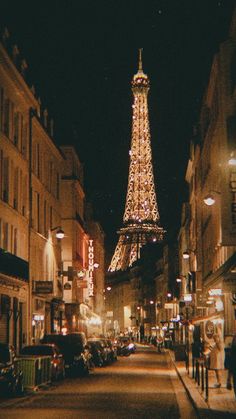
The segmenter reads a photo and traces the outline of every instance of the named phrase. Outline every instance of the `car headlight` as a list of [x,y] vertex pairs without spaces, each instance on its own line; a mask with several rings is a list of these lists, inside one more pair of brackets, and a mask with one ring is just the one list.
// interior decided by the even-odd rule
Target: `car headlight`
[[131,342],[128,346],[129,349],[133,349],[134,348],[134,344],[132,343]]

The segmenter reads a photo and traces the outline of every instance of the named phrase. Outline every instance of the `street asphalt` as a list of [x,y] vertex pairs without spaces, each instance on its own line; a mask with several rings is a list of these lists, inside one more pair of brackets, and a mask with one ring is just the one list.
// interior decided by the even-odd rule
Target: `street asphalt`
[[197,415],[188,398],[185,390],[167,353],[158,354],[155,349],[149,346],[139,345],[137,352],[129,357],[119,357],[117,362],[104,368],[95,368],[88,377],[80,378],[68,378],[45,389],[41,389],[23,398],[9,399],[0,399],[0,419],[7,419],[76,419],[87,419],[94,418],[99,419],[128,418],[132,419],[139,418],[147,419],[152,418],[188,418],[195,419]]

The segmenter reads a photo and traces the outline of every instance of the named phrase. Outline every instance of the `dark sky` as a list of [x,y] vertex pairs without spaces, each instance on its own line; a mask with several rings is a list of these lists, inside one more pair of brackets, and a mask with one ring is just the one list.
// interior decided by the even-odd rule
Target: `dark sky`
[[37,94],[55,121],[55,140],[57,144],[74,144],[81,160],[84,164],[86,195],[92,200],[96,217],[103,227],[109,244],[115,244],[117,240],[116,230],[121,227],[126,195],[128,172],[128,153],[130,146],[132,96],[130,82],[137,69],[138,48],[143,47],[143,69],[150,79],[149,105],[154,171],[161,224],[168,232],[169,237],[173,237],[179,229],[181,204],[186,198],[185,173],[193,124],[197,121],[202,97],[208,78],[213,55],[217,50],[220,41],[226,38],[235,0],[87,0],[13,1],[1,1],[0,24],[9,28],[12,43],[16,43],[29,66],[27,80],[35,85]]

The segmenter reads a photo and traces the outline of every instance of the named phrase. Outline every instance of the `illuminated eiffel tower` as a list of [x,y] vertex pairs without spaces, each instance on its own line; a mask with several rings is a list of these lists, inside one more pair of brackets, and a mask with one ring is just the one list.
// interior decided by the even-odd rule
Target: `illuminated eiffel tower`
[[123,227],[118,231],[119,239],[109,267],[109,271],[124,270],[133,265],[136,260],[140,258],[140,251],[141,247],[151,241],[153,242],[163,240],[164,230],[159,225],[159,214],[157,204],[153,172],[151,144],[148,111],[147,97],[149,89],[149,78],[143,73],[142,64],[142,51],[140,48],[139,53],[139,66],[137,74],[134,75],[132,82],[132,89],[134,97],[133,109],[132,132],[129,173],[125,210],[123,218]]

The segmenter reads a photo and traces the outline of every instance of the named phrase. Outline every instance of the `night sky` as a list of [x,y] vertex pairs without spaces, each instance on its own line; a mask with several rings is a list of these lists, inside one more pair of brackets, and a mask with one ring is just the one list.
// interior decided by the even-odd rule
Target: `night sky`
[[19,1],[9,0],[1,3],[0,24],[9,28],[12,44],[16,43],[29,66],[27,76],[29,84],[34,84],[37,94],[55,122],[55,144],[74,144],[81,160],[84,164],[86,196],[92,201],[96,218],[101,224],[106,234],[107,244],[113,248],[117,241],[116,229],[121,228],[127,188],[132,109],[131,79],[137,71],[138,59],[138,48],[143,47],[143,69],[150,79],[149,107],[154,171],[161,224],[168,232],[167,237],[173,238],[179,230],[181,203],[188,198],[184,179],[193,125],[197,122],[203,93],[206,87],[213,55],[217,50],[219,43],[227,37],[233,9],[236,4],[235,0],[97,0]]

